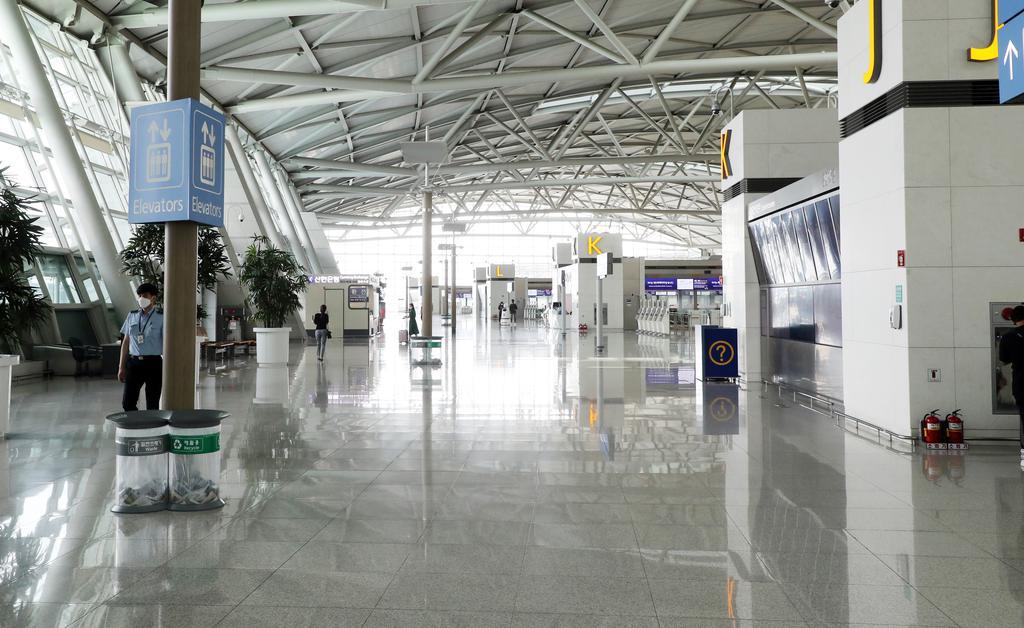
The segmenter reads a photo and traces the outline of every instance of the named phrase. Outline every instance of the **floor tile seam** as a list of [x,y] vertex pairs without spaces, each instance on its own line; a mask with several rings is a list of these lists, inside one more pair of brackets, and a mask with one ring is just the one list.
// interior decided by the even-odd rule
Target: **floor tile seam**
[[639,532],[636,527],[636,523],[632,522],[631,526],[633,530],[634,536],[637,546],[636,550],[643,574],[644,582],[646,586],[652,609],[655,614],[655,619],[660,627],[661,621],[657,605],[654,600],[653,591],[650,584],[650,578],[647,572],[646,565],[643,555]]
[[[402,564],[392,573],[387,585],[383,588],[374,605],[373,610],[381,609],[381,604],[392,586],[412,554],[411,549],[406,555],[402,562]],[[422,537],[429,525],[430,524],[424,526],[420,536]]]
[[[904,578],[884,561],[881,557],[887,554],[880,555],[872,550],[857,538],[853,538],[867,551],[869,555],[873,557],[884,565],[905,583],[905,586],[909,586],[912,589],[920,596],[935,608],[941,615],[945,617],[955,626],[961,626],[956,621],[937,604],[933,601],[921,591],[918,585],[915,585]],[[861,586],[889,586],[887,585],[858,585]]]
[[948,619],[953,626],[960,627],[964,625],[955,620],[939,606],[939,604],[934,601],[922,591],[919,585],[915,585],[911,583],[907,583],[907,585],[914,590],[916,594],[933,606],[937,612]]
[[[217,625],[221,623],[232,613],[237,609],[244,605],[245,601],[248,599],[280,570],[282,566],[280,566],[272,570],[261,580],[245,595],[240,599]],[[297,549],[285,562],[293,557],[299,550]]]

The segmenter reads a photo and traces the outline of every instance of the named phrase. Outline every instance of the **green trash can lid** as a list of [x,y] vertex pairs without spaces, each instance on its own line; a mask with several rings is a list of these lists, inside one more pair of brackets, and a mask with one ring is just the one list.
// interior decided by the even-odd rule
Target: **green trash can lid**
[[198,409],[196,410],[186,410],[172,411],[170,414],[170,425],[174,427],[190,429],[195,428],[202,428],[218,426],[224,420],[228,418],[230,414],[224,411],[207,409]]
[[161,427],[168,425],[171,415],[170,411],[150,410],[143,411],[134,411],[120,412],[108,415],[106,419],[116,424],[119,428],[126,429],[151,429]]

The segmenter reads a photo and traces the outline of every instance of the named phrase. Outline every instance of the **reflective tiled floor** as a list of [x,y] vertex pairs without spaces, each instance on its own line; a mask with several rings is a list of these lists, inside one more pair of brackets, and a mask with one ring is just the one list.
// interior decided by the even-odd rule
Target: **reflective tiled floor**
[[685,339],[657,340],[613,333],[606,357],[594,358],[593,339],[570,336],[565,342],[532,325],[510,330],[465,320],[441,367],[425,377],[394,342],[395,330],[376,346],[332,344],[322,367],[309,349],[296,348],[289,369],[260,369],[245,360],[202,376],[200,402],[232,413],[224,429],[222,489],[229,506],[216,513],[115,516],[109,512],[113,478],[112,430],[100,418],[118,406],[119,388],[113,381],[60,379],[15,387],[13,437],[4,447],[0,524],[0,626],[537,626],[558,627],[915,625],[1020,626],[1024,621],[1024,486],[1013,447],[976,447],[966,456],[906,455],[889,451],[834,428],[826,418],[761,391],[695,384]]

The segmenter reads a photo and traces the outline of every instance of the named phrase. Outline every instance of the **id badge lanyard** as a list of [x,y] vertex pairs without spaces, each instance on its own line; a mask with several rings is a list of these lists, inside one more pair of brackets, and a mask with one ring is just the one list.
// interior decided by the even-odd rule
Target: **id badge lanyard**
[[142,311],[139,314],[139,322],[140,332],[137,336],[136,340],[140,345],[144,342],[147,329],[151,323],[154,312],[152,310],[144,319]]

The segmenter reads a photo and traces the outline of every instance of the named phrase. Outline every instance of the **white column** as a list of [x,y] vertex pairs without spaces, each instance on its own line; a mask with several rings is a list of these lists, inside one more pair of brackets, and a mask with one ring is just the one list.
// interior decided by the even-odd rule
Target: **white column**
[[316,250],[302,217],[302,211],[303,205],[297,192],[284,172],[279,168],[274,168],[275,176],[280,187],[285,201],[285,205],[289,208],[290,215],[294,223],[298,235],[302,242],[313,270],[317,274],[322,274],[322,270]]
[[62,180],[74,205],[74,216],[78,220],[97,263],[103,280],[119,318],[137,307],[135,297],[127,278],[121,273],[120,264],[113,240],[103,218],[103,213],[81,163],[76,149],[51,89],[27,26],[17,3],[11,0],[0,3],[0,37],[10,48],[15,60],[23,71],[19,77],[29,95],[44,134],[51,149]]
[[225,125],[228,147],[242,184],[243,189],[252,209],[260,233],[268,237],[274,246],[284,250],[286,246],[272,218],[249,161],[236,130],[232,124]]
[[270,205],[276,212],[285,237],[296,257],[304,266],[309,267],[310,265],[304,254],[302,244],[292,223],[280,191],[273,177],[267,157],[261,150],[254,150],[253,155],[267,194]]
[[122,104],[130,102],[145,102],[146,98],[137,74],[130,58],[128,45],[119,37],[110,33],[107,37],[105,44],[97,50],[97,57],[107,73],[118,97]]

